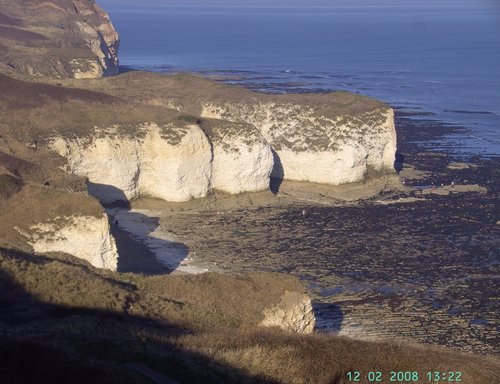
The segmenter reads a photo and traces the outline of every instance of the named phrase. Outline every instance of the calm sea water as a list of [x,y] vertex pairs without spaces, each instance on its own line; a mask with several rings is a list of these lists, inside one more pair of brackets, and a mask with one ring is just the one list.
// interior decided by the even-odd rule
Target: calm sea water
[[341,89],[362,93],[385,101],[396,107],[432,113],[430,118],[469,128],[466,134],[448,138],[443,146],[452,152],[465,154],[500,155],[500,15],[497,9],[480,0],[476,8],[402,7],[292,7],[284,8],[240,7],[224,8],[129,5],[112,5],[102,1],[121,36],[120,56],[122,66],[165,72],[193,71],[267,92],[293,92],[333,90]]

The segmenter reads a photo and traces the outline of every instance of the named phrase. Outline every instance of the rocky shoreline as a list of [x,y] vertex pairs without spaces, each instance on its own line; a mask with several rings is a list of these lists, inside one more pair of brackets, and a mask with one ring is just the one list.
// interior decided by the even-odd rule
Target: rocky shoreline
[[[266,192],[233,196],[220,194],[187,203],[168,203],[157,200],[145,199],[134,202],[132,214],[147,213],[157,229],[145,236],[155,238],[157,231],[168,233],[176,239],[176,247],[182,246],[185,258],[175,261],[180,270],[206,270],[233,273],[253,271],[281,271],[300,277],[309,287],[318,320],[317,329],[364,339],[400,338],[426,344],[444,345],[456,349],[481,353],[495,353],[495,326],[498,322],[498,308],[494,300],[497,291],[499,227],[494,214],[498,196],[498,159],[474,159],[474,163],[460,164],[447,154],[428,151],[417,145],[402,142],[400,151],[405,160],[398,179],[405,180],[405,186],[399,184],[397,178],[388,178],[383,192],[359,197],[364,199],[347,201],[342,196],[355,196],[356,185],[337,187],[285,182],[276,196]],[[397,124],[399,136],[425,134],[410,120],[400,120]],[[164,273],[168,271],[159,269],[149,273]]]

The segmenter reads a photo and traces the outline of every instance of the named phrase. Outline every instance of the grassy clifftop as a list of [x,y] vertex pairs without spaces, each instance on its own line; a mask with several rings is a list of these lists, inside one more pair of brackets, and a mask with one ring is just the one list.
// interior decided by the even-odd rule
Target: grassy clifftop
[[[25,81],[0,74],[0,112],[5,116],[10,115],[9,120],[0,121],[0,131],[19,140],[41,140],[48,136],[60,135],[77,137],[97,135],[95,128],[105,129],[110,126],[120,126],[120,132],[129,136],[140,136],[141,132],[136,128],[145,122],[155,122],[160,126],[172,123],[190,123],[182,118],[191,115],[194,122],[204,122],[200,117],[204,103],[235,103],[244,105],[248,108],[264,103],[282,105],[294,105],[313,110],[316,115],[332,119],[348,116],[362,115],[380,109],[386,109],[387,105],[371,98],[345,92],[336,92],[328,94],[293,95],[273,95],[259,94],[237,87],[224,85],[194,75],[164,75],[140,72],[130,72],[114,77],[82,82],[69,79],[65,80],[38,82]],[[248,131],[254,131],[251,126]]]
[[342,91],[325,94],[296,94],[274,95],[254,92],[238,87],[224,84],[206,79],[200,76],[188,74],[165,75],[147,72],[131,71],[111,78],[95,79],[83,83],[69,79],[62,81],[64,85],[72,87],[81,87],[107,93],[114,96],[137,102],[175,107],[194,114],[200,114],[200,107],[203,102],[219,103],[224,102],[241,103],[251,105],[261,103],[288,103],[309,106],[317,110],[318,114],[329,116],[356,115],[382,108],[388,108],[387,104],[365,96]]

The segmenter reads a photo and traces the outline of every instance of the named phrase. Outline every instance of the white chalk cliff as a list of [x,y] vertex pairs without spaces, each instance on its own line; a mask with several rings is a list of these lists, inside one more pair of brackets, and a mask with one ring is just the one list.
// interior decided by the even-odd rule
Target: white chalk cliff
[[216,120],[204,122],[202,126],[212,145],[213,154],[211,188],[233,194],[259,191],[269,188],[270,176],[274,163],[272,151],[270,146],[257,129],[249,124]]
[[29,233],[25,234],[28,238],[28,243],[33,247],[34,251],[38,253],[61,252],[70,254],[87,261],[95,267],[113,270],[117,270],[118,256],[115,240],[110,233],[109,225],[107,215],[103,214],[100,218],[89,216],[74,215],[69,217],[60,218],[56,218],[46,223],[42,223],[31,226]]
[[181,128],[172,126],[159,127],[155,124],[145,124],[137,128],[136,137],[119,135],[112,126],[100,135],[92,138],[66,139],[59,137],[53,140],[51,147],[67,159],[69,172],[90,178],[89,192],[105,203],[129,200],[144,195],[155,197],[170,201],[184,201],[205,196],[208,190],[211,176],[211,152],[210,145],[202,130],[196,124]]
[[67,172],[89,178],[89,192],[104,203],[111,203],[133,199],[142,196],[157,197],[168,201],[179,202],[206,196],[211,189],[216,189],[230,193],[235,193],[264,190],[269,187],[269,176],[273,166],[272,153],[269,145],[255,129],[238,123],[214,122],[207,121],[205,125],[206,133],[197,124],[189,124],[182,126],[171,124],[160,127],[154,123],[144,124],[136,128],[134,136],[120,135],[118,127],[112,127],[101,131],[97,136],[75,139],[57,137],[52,139],[50,146],[67,159]]
[[386,106],[356,115],[343,115],[331,117],[305,105],[272,102],[252,104],[236,103],[204,104],[199,121],[182,123],[176,121],[160,126],[154,123],[146,123],[134,128],[134,132],[122,134],[119,126],[97,129],[94,135],[81,138],[54,137],[49,145],[68,160],[67,172],[89,178],[89,192],[105,203],[128,200],[143,196],[151,196],[174,202],[181,202],[205,196],[214,189],[233,194],[269,189],[270,177],[335,185],[362,181],[369,171],[384,172],[392,170],[396,149],[396,135],[393,110]]
[[355,116],[346,115],[333,118],[321,114],[312,107],[289,103],[278,103],[273,102],[253,104],[233,103],[204,103],[201,116],[251,124],[259,130],[276,152],[278,164],[274,167],[273,176],[290,180],[316,182],[335,185],[363,180],[369,168],[380,171],[392,169],[396,150],[396,133],[394,125],[394,115],[391,108],[382,108]]

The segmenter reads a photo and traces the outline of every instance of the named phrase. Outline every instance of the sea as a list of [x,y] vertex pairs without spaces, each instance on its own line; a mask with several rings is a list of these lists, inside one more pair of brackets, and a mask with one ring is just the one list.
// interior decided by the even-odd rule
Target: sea
[[465,128],[433,145],[461,157],[480,155],[486,157],[500,155],[500,8],[492,1],[478,0],[475,5],[409,5],[375,6],[364,5],[322,6],[180,6],[143,2],[118,4],[109,0],[103,0],[99,3],[106,9],[121,37],[119,56],[122,68],[170,73],[179,72],[194,72],[228,83],[240,85],[262,92],[283,93],[318,92],[345,90],[360,93],[385,101],[398,110],[415,112],[414,119],[434,120],[450,125]]

